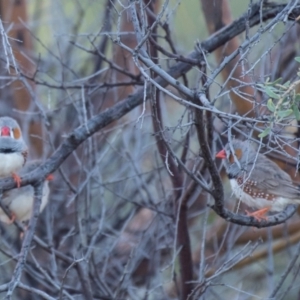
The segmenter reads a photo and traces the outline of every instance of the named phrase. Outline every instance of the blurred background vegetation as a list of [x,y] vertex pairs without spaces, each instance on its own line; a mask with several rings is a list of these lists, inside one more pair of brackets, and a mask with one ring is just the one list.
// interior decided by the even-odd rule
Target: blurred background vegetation
[[[210,194],[188,174],[195,176],[212,191],[212,181],[204,159],[197,133],[197,110],[203,114],[205,132],[212,157],[228,140],[231,134],[237,138],[258,140],[257,135],[263,131],[261,116],[271,120],[272,114],[267,108],[268,97],[264,89],[266,78],[296,81],[299,66],[294,59],[299,53],[299,25],[292,20],[283,22],[275,15],[224,42],[218,49],[207,51],[200,44],[231,24],[236,19],[251,12],[253,1],[203,0],[169,1],[162,20],[169,26],[171,40],[179,56],[175,58],[156,49],[154,42],[147,39],[145,48],[155,65],[158,57],[162,72],[171,73],[180,63],[190,65],[189,70],[173,77],[191,91],[203,89],[206,80],[212,77],[212,83],[206,90],[211,106],[207,111],[202,104],[191,106],[189,98],[176,86],[167,84],[154,88],[153,78],[160,75],[150,73],[148,66],[135,62],[136,33],[132,25],[132,3],[124,1],[78,1],[1,0],[1,16],[19,66],[9,73],[4,65],[9,58],[2,53],[1,102],[2,113],[15,117],[20,123],[30,150],[30,158],[48,158],[60,147],[71,132],[124,103],[131,107],[130,112],[117,114],[102,128],[73,152],[61,165],[54,175],[49,203],[39,217],[36,234],[12,299],[278,299],[299,299],[299,252],[298,214],[281,225],[259,229],[233,224],[217,215],[207,204],[215,202]],[[265,136],[263,150],[299,183],[297,171],[299,133],[297,120],[290,116],[278,125],[282,131]],[[3,273],[0,277],[1,298],[7,297],[7,283],[16,280],[16,271],[24,245],[18,228],[12,225],[1,224],[1,238],[0,248]],[[157,16],[166,1],[135,1],[141,26],[150,21],[151,13]],[[244,214],[245,206],[241,205],[239,210],[228,184],[228,180],[220,162],[215,162],[225,187],[225,206],[238,214]],[[165,51],[172,52],[165,28],[158,23],[157,34],[150,35]],[[239,53],[223,67],[214,78],[214,73],[227,56],[240,49]],[[201,64],[185,60],[191,52],[196,53],[202,49],[204,56],[197,56]],[[257,33],[259,37],[244,48],[238,48]],[[138,107],[127,104],[135,96],[140,98]],[[154,90],[144,94],[145,82]],[[254,120],[250,125],[242,120],[246,116]],[[148,9],[139,10],[139,6],[146,2]],[[208,15],[202,12],[210,8],[214,13]],[[263,6],[262,14],[273,6]],[[107,10],[108,3],[114,3],[115,7]],[[22,6],[22,15],[15,12]],[[121,44],[112,42],[119,37]],[[209,126],[214,129],[209,137]],[[266,28],[273,21],[274,27]]]

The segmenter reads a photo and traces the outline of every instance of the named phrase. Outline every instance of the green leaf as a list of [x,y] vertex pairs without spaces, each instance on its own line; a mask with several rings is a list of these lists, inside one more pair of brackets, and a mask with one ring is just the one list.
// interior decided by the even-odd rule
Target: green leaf
[[286,117],[287,117],[293,113],[293,110],[291,109],[286,109],[288,110],[283,110],[278,112],[278,116],[282,119]]
[[291,100],[292,101],[291,97],[288,96],[284,98],[282,102],[282,103],[286,104],[290,104]]
[[282,77],[280,77],[274,81],[273,84],[274,85],[278,84],[282,81]]
[[295,97],[295,101],[298,102],[300,101],[300,94],[296,94]]
[[271,98],[269,98],[267,102],[267,106],[270,111],[273,112],[275,111],[275,106]]
[[271,128],[269,127],[267,128],[257,136],[260,138],[263,138],[268,135],[269,135],[269,134],[271,130]]
[[284,85],[286,87],[290,86],[291,83],[290,80],[286,82],[282,85]]
[[270,87],[265,87],[265,93],[270,97],[275,99],[279,99],[281,97],[275,93]]
[[293,111],[293,112],[295,116],[296,120],[298,120],[299,122],[300,118],[300,112],[298,106],[295,104],[294,103],[292,107]]
[[298,62],[300,63],[300,57],[295,57],[294,59]]

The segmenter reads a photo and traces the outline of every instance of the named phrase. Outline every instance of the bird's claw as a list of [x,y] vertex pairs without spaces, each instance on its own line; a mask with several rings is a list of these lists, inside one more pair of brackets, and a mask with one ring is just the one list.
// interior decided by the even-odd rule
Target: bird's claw
[[269,218],[266,215],[266,213],[271,209],[268,207],[252,212],[250,212],[246,210],[246,215],[252,217],[258,221],[266,220]]
[[12,176],[14,180],[17,184],[17,187],[20,188],[21,184],[21,179],[19,175],[15,173],[12,173]]

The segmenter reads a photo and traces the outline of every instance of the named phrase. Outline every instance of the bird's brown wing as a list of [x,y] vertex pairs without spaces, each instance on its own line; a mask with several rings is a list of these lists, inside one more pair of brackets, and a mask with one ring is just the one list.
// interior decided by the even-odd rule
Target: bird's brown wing
[[255,166],[249,170],[250,174],[249,179],[256,182],[255,188],[269,194],[273,194],[273,195],[291,199],[300,199],[300,190],[295,186],[293,184],[291,177],[285,172],[276,164],[272,161],[266,158],[261,155],[259,155],[255,163]]

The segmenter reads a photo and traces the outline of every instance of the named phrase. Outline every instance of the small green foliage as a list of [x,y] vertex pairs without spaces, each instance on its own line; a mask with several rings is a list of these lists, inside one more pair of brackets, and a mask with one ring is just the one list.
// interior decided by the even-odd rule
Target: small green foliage
[[[271,83],[274,85],[280,84],[282,80],[281,76],[280,78],[277,79],[273,82]],[[289,82],[289,81],[288,80],[288,82]]]
[[[300,95],[295,88],[300,84],[300,80],[290,81],[283,83],[281,78],[275,80],[272,83],[268,77],[264,84],[258,84],[258,86],[262,92],[266,94],[269,98],[266,105],[269,112],[269,123],[267,127],[259,135],[260,139],[270,134],[274,124],[282,124],[279,126],[283,126],[288,123],[286,123],[286,119],[289,118],[287,122],[290,122],[290,119],[293,118],[300,120]],[[296,57],[295,60],[300,63],[300,57]],[[298,75],[300,78],[300,67],[299,69]]]
[[293,112],[297,121],[299,121],[300,119],[300,112],[298,106],[299,105],[293,104],[292,108],[293,110]]
[[278,111],[278,116],[280,120],[281,120],[289,116],[293,113],[293,110],[292,109],[288,109],[286,110],[282,110]]
[[271,130],[271,127],[267,127],[265,130],[258,135],[259,138],[263,138],[267,136],[267,134],[268,136]]
[[275,111],[275,106],[271,98],[269,100],[268,98],[267,106],[270,111],[273,112]]
[[295,102],[300,102],[300,94],[296,94],[295,97]]
[[270,97],[275,99],[279,99],[280,97],[280,96],[276,94],[272,88],[273,87],[267,86],[265,88],[265,93]]
[[295,59],[299,64],[300,62],[300,57],[295,57]]

